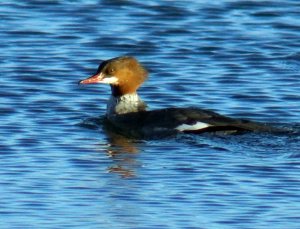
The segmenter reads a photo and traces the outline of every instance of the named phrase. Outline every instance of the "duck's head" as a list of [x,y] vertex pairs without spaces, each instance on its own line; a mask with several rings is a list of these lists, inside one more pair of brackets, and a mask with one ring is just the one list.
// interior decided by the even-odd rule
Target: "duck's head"
[[140,86],[147,78],[148,73],[146,69],[133,57],[127,56],[123,56],[115,58],[104,61],[100,64],[96,73],[90,77],[86,79],[80,81],[79,84],[86,84],[103,83],[111,85],[112,93],[115,96],[122,96],[122,95],[135,93]]

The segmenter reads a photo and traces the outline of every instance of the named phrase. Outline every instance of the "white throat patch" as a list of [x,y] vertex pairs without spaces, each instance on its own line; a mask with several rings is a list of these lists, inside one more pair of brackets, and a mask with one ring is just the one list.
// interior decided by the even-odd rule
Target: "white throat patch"
[[112,77],[106,77],[101,80],[101,83],[112,84],[116,84],[118,82],[118,78],[114,76],[110,76]]

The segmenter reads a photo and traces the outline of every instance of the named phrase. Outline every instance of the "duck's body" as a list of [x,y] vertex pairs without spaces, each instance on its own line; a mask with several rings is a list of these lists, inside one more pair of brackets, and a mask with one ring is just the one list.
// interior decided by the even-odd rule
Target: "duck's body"
[[272,128],[265,125],[243,120],[229,118],[211,111],[197,108],[170,108],[148,111],[146,109],[146,105],[138,95],[136,91],[139,87],[147,78],[147,72],[138,62],[135,58],[124,56],[105,61],[100,65],[96,74],[87,79],[80,81],[80,84],[101,83],[107,83],[111,85],[112,94],[108,102],[106,115],[110,123],[124,134],[139,137],[159,137],[174,134],[181,132],[196,133],[224,131],[234,132],[245,131],[271,131]]

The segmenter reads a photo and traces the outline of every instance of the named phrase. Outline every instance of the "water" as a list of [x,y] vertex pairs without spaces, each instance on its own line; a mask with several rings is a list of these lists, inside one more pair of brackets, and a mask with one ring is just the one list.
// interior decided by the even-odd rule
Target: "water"
[[[243,228],[300,228],[300,169],[299,154],[300,82],[299,76],[300,62],[300,2],[292,0],[246,1],[221,0],[217,1],[7,1],[0,5],[1,70],[0,177],[0,228]],[[95,71],[100,61],[125,54],[134,55],[151,71],[149,81],[140,89],[140,94],[152,109],[175,106],[194,106],[212,109],[226,115],[271,123],[291,130],[291,134],[281,135],[247,134],[238,136],[184,135],[162,140],[146,140],[127,139],[114,133],[106,132],[96,118],[105,114],[106,101],[110,92],[106,84],[83,87],[77,85],[78,80],[85,78]]]

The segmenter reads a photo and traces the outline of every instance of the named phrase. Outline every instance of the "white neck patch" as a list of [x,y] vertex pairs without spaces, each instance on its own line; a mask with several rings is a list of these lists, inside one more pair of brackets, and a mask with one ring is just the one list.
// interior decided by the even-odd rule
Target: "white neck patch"
[[107,114],[108,116],[116,114],[123,114],[133,112],[137,112],[141,110],[145,110],[146,106],[146,105],[140,98],[136,93],[132,93],[134,94],[128,94],[118,97],[111,96],[107,104]]

